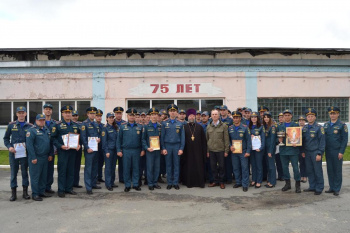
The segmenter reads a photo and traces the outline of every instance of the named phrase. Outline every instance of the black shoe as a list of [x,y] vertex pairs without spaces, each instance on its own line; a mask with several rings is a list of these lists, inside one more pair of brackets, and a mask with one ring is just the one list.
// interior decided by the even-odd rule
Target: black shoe
[[102,178],[100,179],[98,179],[98,181],[103,183],[104,182],[105,182]]
[[112,191],[113,191],[113,187],[107,187],[107,190]]
[[313,189],[304,189],[303,192],[315,192],[315,190]]
[[129,187],[125,187],[124,192],[129,192],[131,188]]
[[77,195],[78,194],[74,191],[72,190],[70,191],[66,191],[65,193],[73,195]]
[[173,187],[177,190],[181,189],[180,188],[179,185],[174,185]]
[[248,191],[248,187],[243,187],[243,192],[247,192]]
[[326,190],[325,193],[334,193],[335,191],[328,189],[330,190]]
[[238,188],[243,186],[240,184],[236,184],[232,187],[234,188]]
[[161,186],[157,185],[152,186],[156,189],[161,189]]
[[92,195],[93,194],[92,190],[88,190],[87,193],[88,195]]
[[101,186],[93,186],[92,189],[101,189]]
[[261,188],[261,183],[260,186],[255,185],[256,190],[257,188]]
[[319,195],[323,192],[318,192],[316,191],[315,190],[314,195]]
[[296,181],[295,186],[296,190],[294,191],[297,193],[301,193],[300,182],[301,181]]
[[61,192],[58,192],[58,196],[62,198],[64,198],[65,197],[65,193]]
[[167,185],[167,189],[170,190],[172,187],[172,185]]
[[22,195],[24,199],[28,199],[26,200],[30,199],[30,196],[28,194],[28,186],[23,186],[23,195]]
[[274,185],[270,185],[266,184],[265,187],[268,188],[274,188],[276,186]]
[[149,190],[153,191],[154,189],[154,187],[153,186],[149,186]]
[[251,187],[252,187],[256,185],[256,183],[252,184],[251,182],[249,185]]
[[32,199],[36,201],[43,201],[43,199],[39,196],[33,196]]
[[335,191],[334,191],[333,195],[335,196],[339,196],[339,192]]
[[119,186],[115,184],[112,185],[113,188],[117,188]]
[[16,188],[11,188],[12,194],[10,198],[10,200],[11,202],[16,200],[17,198],[16,192]]
[[291,184],[289,179],[287,180],[285,180],[285,185],[282,189],[282,191],[286,191],[291,189]]
[[39,194],[39,197],[48,198],[49,197],[53,197],[51,195],[44,193],[43,194]]
[[45,190],[46,193],[53,194],[56,192],[51,189],[49,190]]
[[132,188],[135,189],[137,191],[141,191],[141,188],[138,186]]
[[78,188],[82,188],[84,186],[79,185],[75,185],[72,187]]

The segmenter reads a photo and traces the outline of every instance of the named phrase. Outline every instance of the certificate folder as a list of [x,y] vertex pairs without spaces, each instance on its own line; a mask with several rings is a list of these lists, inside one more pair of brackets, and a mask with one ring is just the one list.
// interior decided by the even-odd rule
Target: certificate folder
[[150,136],[149,138],[150,148],[152,148],[154,150],[160,150],[160,143],[159,136]]
[[235,149],[233,153],[237,154],[242,153],[242,140],[232,140],[232,145],[234,148]]

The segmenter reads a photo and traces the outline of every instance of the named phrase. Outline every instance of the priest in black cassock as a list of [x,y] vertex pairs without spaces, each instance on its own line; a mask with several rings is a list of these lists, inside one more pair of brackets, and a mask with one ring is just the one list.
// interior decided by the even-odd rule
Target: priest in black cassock
[[205,188],[205,166],[207,150],[207,145],[206,138],[203,127],[195,121],[196,112],[194,109],[190,109],[187,111],[188,119],[188,123],[184,125],[185,135],[185,143],[184,154],[182,155],[181,162],[182,165],[181,170],[182,175],[181,176],[183,185],[185,185],[189,188],[194,187],[198,187]]

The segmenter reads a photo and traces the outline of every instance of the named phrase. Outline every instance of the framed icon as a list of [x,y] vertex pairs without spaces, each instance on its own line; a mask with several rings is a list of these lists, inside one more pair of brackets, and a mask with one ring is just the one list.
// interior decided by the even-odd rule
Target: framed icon
[[302,127],[287,127],[286,130],[286,146],[293,146],[293,144],[296,144],[296,146],[302,146]]

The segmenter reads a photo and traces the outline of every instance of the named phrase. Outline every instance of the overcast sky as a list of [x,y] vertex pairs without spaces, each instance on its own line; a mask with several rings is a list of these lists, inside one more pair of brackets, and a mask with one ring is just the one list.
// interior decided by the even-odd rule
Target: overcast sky
[[126,0],[119,1],[93,0],[0,0],[0,48],[57,47],[302,47],[325,48],[350,48],[350,0],[306,1],[297,0],[289,1],[280,0],[276,1],[261,0],[255,1],[243,0],[239,1],[203,0],[198,1],[184,0],[144,0],[140,1]]

